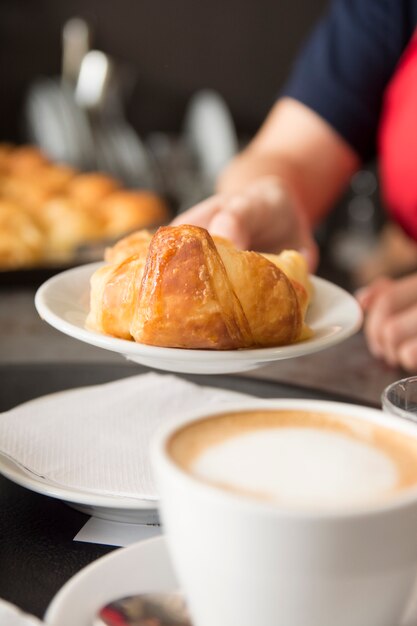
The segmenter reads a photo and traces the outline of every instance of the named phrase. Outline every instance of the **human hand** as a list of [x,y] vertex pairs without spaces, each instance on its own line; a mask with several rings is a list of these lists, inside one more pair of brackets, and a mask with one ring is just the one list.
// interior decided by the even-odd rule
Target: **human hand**
[[411,372],[417,372],[417,272],[402,279],[394,280],[386,278],[377,279],[369,286],[359,291],[356,295],[366,315],[364,329],[369,348],[373,355],[384,360],[392,366],[399,366]]
[[318,248],[313,238],[307,218],[299,208],[282,182],[275,177],[269,176],[258,180],[239,193],[219,193],[196,205],[173,220],[172,225],[191,224],[206,228],[213,235],[218,235],[228,239],[241,249],[248,249],[266,252],[278,252],[283,249],[297,249],[306,257],[310,271],[314,271],[318,263]]

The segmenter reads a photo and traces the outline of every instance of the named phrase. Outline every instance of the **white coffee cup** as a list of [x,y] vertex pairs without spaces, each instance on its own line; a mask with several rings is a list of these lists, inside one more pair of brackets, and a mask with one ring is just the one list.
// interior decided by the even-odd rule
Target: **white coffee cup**
[[167,448],[174,434],[187,425],[215,415],[261,410],[284,410],[322,413],[350,418],[370,427],[381,426],[410,438],[411,444],[417,443],[417,425],[380,411],[348,404],[307,400],[251,400],[229,404],[217,409],[209,408],[167,423],[157,434],[152,444],[152,458],[161,500],[161,516],[167,535],[168,546],[180,584],[187,598],[194,626],[398,626],[410,600],[417,575],[417,486],[410,487],[383,500],[358,505],[312,509],[282,505],[235,492],[203,481],[181,468]]

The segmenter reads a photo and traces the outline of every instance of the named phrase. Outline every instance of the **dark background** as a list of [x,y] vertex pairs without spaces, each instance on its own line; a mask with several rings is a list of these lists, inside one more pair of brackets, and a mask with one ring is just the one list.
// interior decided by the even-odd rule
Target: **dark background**
[[144,134],[153,130],[180,131],[187,100],[198,88],[209,87],[218,90],[229,105],[239,133],[250,137],[262,121],[285,80],[300,44],[327,4],[326,0],[120,0],[0,0],[1,95],[0,100],[0,140],[24,141],[21,120],[22,105],[28,86],[36,77],[58,75],[61,67],[61,29],[67,19],[74,16],[85,17],[94,29],[93,46],[108,53],[130,68],[134,84],[129,97],[128,116],[138,131]]
[[[93,31],[92,47],[106,52],[118,62],[126,78],[127,89],[125,99],[127,117],[142,138],[146,139],[149,133],[161,131],[178,137],[182,131],[187,105],[192,95],[202,88],[212,88],[221,94],[230,109],[242,146],[254,135],[277,97],[290,72],[298,50],[316,22],[325,11],[329,0],[117,0],[0,0],[0,141],[23,142],[28,141],[23,122],[23,107],[29,86],[41,77],[58,77],[61,69],[62,27],[69,18],[78,16],[86,19]],[[349,200],[356,194],[349,185],[345,193],[316,233],[322,252],[322,265],[331,269],[328,278],[349,287],[351,267],[339,261],[339,242],[333,243],[333,233],[350,231]],[[377,190],[370,195],[374,208],[371,227],[376,233],[385,220]],[[178,198],[172,193],[170,199],[174,214],[178,209]],[[358,228],[354,222],[352,236],[357,238]],[[365,244],[367,251],[370,245],[366,239]]]

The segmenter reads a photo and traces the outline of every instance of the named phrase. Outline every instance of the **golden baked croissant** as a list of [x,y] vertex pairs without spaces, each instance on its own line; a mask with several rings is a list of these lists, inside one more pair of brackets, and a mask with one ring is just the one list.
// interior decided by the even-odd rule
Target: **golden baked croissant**
[[152,238],[149,233],[141,231],[124,239],[107,251],[106,258],[111,263],[97,270],[91,281],[91,307],[87,322],[88,327],[117,337],[130,338],[149,345],[195,349],[231,349],[276,346],[290,344],[306,337],[304,317],[310,296],[306,263],[297,252],[289,251],[282,255],[267,255],[237,250],[229,243],[219,238],[214,240],[204,228],[186,225],[175,227],[161,227]]
[[145,260],[147,255],[150,242],[153,236],[154,235],[147,230],[138,230],[126,236],[110,247],[106,248],[105,253],[105,260],[111,264],[120,263],[132,256],[137,255],[141,255]]

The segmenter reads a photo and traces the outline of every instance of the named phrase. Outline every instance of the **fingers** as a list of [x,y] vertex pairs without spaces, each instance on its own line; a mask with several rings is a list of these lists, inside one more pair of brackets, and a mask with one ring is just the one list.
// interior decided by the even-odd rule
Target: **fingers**
[[389,358],[387,352],[387,342],[385,339],[384,330],[388,321],[394,313],[391,310],[392,297],[391,292],[391,284],[385,287],[381,286],[379,291],[369,292],[367,306],[366,310],[368,314],[365,321],[365,333],[371,353],[375,356],[381,358]]
[[299,227],[298,231],[299,235],[298,241],[295,241],[294,248],[300,251],[306,259],[308,267],[310,273],[315,273],[319,263],[319,248],[313,236],[307,221],[303,215],[299,215]]
[[319,250],[318,246],[314,240],[311,238],[303,242],[299,248],[299,252],[303,255],[307,262],[308,269],[310,273],[315,273],[317,269],[319,261]]
[[413,352],[411,347],[417,340],[417,304],[401,313],[381,318],[379,307],[375,306],[375,311],[371,311],[365,326],[365,330],[371,352],[376,356],[383,359],[393,366],[399,365],[408,369],[411,367],[417,368],[417,361],[413,363]]
[[175,226],[183,224],[191,224],[208,229],[211,221],[215,214],[219,212],[222,208],[222,198],[216,195],[201,202],[184,212],[180,214],[170,223]]
[[209,231],[215,235],[219,235],[228,239],[235,244],[236,247],[243,250],[250,248],[250,239],[248,230],[245,226],[244,221],[239,214],[228,211],[220,211],[214,215],[209,225]]
[[417,338],[409,340],[402,345],[399,350],[399,364],[406,370],[414,374],[417,370]]
[[315,271],[318,263],[318,248],[312,236],[310,227],[303,213],[296,205],[287,189],[275,178],[267,177],[256,182],[242,192],[229,195],[219,194],[210,198],[178,216],[171,224],[176,225],[187,223],[206,228],[211,233],[228,239],[239,248],[275,253],[285,248],[300,250],[305,255],[310,271]]
[[365,298],[370,297],[366,303],[367,317],[365,323],[365,333],[370,350],[377,358],[382,358],[392,366],[400,366],[410,371],[417,371],[417,275],[398,281],[386,281],[370,287],[369,295],[365,292]]
[[176,217],[172,222],[174,226],[182,224],[191,224],[205,228],[212,234],[227,238],[239,248],[246,249],[251,245],[250,233],[247,222],[247,216],[249,211],[248,204],[248,200],[243,196],[237,195],[230,198],[216,195],[200,203]]
[[358,290],[355,295],[360,305],[364,311],[368,310],[379,294],[381,294],[393,281],[388,278],[384,277],[380,277],[374,281],[371,285],[364,287]]

